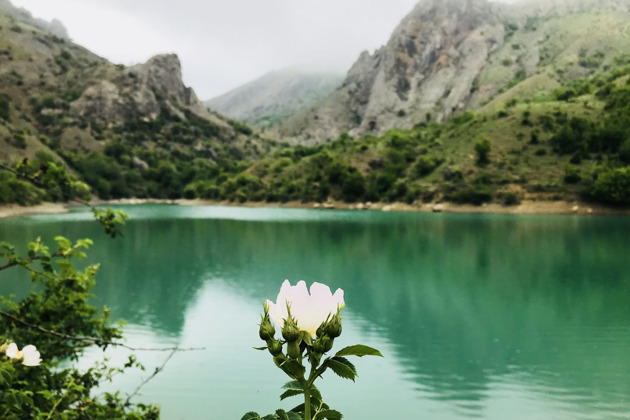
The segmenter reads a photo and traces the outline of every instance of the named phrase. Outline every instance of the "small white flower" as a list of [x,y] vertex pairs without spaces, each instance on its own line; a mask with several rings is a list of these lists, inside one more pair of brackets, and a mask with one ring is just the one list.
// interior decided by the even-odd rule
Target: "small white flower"
[[285,280],[278,295],[276,303],[266,300],[269,310],[269,316],[279,328],[283,328],[285,320],[288,316],[287,304],[289,303],[292,317],[296,320],[299,330],[309,332],[313,338],[316,337],[316,332],[318,328],[329,316],[337,313],[338,309],[344,307],[344,291],[338,288],[333,295],[328,285],[315,282],[311,285],[310,294],[304,281],[299,281],[296,286],[292,286],[288,280]]
[[14,359],[22,359],[22,363],[27,366],[37,366],[41,363],[40,353],[36,349],[35,345],[28,345],[23,348],[22,351],[19,351],[17,345],[14,343],[10,343],[6,350],[7,357]]
[[17,359],[21,358],[21,356],[17,346],[15,343],[10,343],[7,349],[6,350],[6,354],[9,358],[13,359]]

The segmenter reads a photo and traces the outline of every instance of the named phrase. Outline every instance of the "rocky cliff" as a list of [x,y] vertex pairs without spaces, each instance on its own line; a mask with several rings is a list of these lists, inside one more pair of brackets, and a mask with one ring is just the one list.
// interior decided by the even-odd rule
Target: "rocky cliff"
[[[422,0],[398,25],[387,44],[373,53],[363,52],[349,71],[340,89],[314,107],[291,118],[278,127],[278,136],[302,144],[316,144],[337,138],[344,131],[354,136],[381,134],[392,128],[409,128],[418,123],[429,120],[441,122],[462,111],[480,106],[524,79],[559,69],[544,68],[565,52],[573,57],[582,36],[581,28],[566,28],[559,24],[554,27],[553,19],[586,12],[601,13],[628,13],[629,0],[564,0],[550,1],[532,0],[510,5],[482,0]],[[546,88],[556,80],[571,75],[583,77],[593,70],[579,64],[578,57],[563,64],[566,74],[545,76]],[[609,57],[615,48],[619,54],[626,48],[616,46],[618,38],[612,36],[599,40],[601,53]],[[590,54],[590,46],[577,54]],[[557,36],[556,31],[563,32],[564,39]],[[555,57],[544,56],[554,51]]]
[[88,117],[107,124],[113,124],[132,118],[148,121],[154,120],[159,117],[163,109],[183,120],[186,119],[185,110],[201,118],[212,119],[212,115],[207,111],[192,89],[185,86],[182,81],[181,64],[177,56],[173,54],[155,56],[143,64],[139,64],[122,70],[115,77],[98,80],[86,89],[79,98],[70,104],[71,109],[74,115],[82,117]]
[[[183,83],[180,59],[174,54],[159,55],[143,63],[128,67],[111,63],[74,43],[58,32],[53,33],[48,23],[32,17],[29,12],[14,7],[6,0],[0,0],[0,163],[14,162],[25,157],[34,158],[40,151],[78,168],[80,162],[95,156],[100,159],[112,144],[122,139],[125,155],[115,155],[122,163],[121,167],[110,171],[112,177],[119,177],[127,170],[132,172],[137,168],[151,169],[161,161],[186,162],[199,158],[209,165],[225,155],[235,159],[253,158],[259,155],[265,147],[262,140],[253,138],[252,131],[206,109],[192,89]],[[154,161],[150,163],[149,150]],[[85,166],[84,171],[89,172],[90,168]]]

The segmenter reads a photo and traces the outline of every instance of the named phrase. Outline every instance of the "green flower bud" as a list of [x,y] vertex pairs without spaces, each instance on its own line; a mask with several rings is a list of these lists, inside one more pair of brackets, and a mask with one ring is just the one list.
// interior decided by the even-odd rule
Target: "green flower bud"
[[332,317],[332,318],[327,324],[324,329],[324,333],[328,336],[332,338],[336,338],[340,336],[342,332],[342,328],[341,319],[339,313]]
[[293,359],[298,359],[301,355],[300,342],[296,340],[297,341],[288,342],[287,345],[287,356]]
[[325,331],[327,327],[328,323],[328,321],[325,321],[320,325],[316,331],[316,335],[317,337],[321,337],[325,335]]
[[316,353],[320,354],[320,355],[325,353],[333,347],[331,345],[329,349],[328,346],[330,341],[331,344],[333,340],[329,337],[324,335],[325,336],[321,336],[317,337],[313,344],[313,351]]
[[334,343],[334,339],[330,338],[329,340],[324,342],[324,353],[326,353],[332,349]]
[[264,341],[270,340],[270,339],[274,338],[275,333],[275,329],[273,325],[271,323],[268,316],[265,316],[262,321],[260,325],[259,333],[259,337]]
[[293,342],[299,339],[301,335],[296,323],[294,319],[290,316],[284,321],[284,326],[282,330],[282,335],[284,339],[288,342]]
[[272,356],[277,356],[281,354],[282,352],[282,345],[279,341],[272,338],[272,339],[267,340],[268,349]]
[[310,352],[309,353],[309,362],[312,366],[317,367],[319,364],[321,360],[322,355],[321,353],[317,353],[313,351],[312,351]]

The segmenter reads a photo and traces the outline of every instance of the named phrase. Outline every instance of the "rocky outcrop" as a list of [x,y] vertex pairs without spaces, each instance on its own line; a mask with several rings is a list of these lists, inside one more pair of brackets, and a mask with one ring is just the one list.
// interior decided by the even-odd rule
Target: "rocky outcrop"
[[279,128],[279,134],[301,143],[314,143],[336,138],[342,131],[349,131],[352,136],[368,133],[380,134],[391,128],[408,127],[428,117],[439,122],[465,108],[476,78],[486,62],[489,55],[504,43],[504,27],[494,3],[490,3],[486,0],[423,0],[402,21],[393,33],[388,43],[373,54],[364,51],[348,73],[341,88],[325,101],[310,111],[308,116],[303,116],[290,120]]
[[137,65],[127,68],[120,74],[112,80],[104,79],[87,88],[78,99],[71,103],[71,110],[75,115],[91,118],[104,123],[116,123],[131,119],[156,120],[164,111],[185,121],[187,111],[201,118],[212,119],[211,115],[199,100],[193,90],[183,84],[180,59],[174,54],[154,56],[146,63]]

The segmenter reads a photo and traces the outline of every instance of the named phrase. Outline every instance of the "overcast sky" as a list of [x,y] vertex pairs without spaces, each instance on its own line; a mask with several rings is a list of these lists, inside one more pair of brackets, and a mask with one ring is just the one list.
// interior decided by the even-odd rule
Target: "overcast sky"
[[296,67],[345,73],[363,50],[372,51],[385,43],[396,26],[405,15],[410,12],[418,0],[204,0],[12,0],[14,5],[26,8],[35,16],[47,20],[57,18],[65,25],[73,41],[116,63],[128,65],[142,62],[159,53],[177,53],[182,62],[184,82],[193,88],[202,100],[209,99],[250,81],[269,71],[286,67]]

